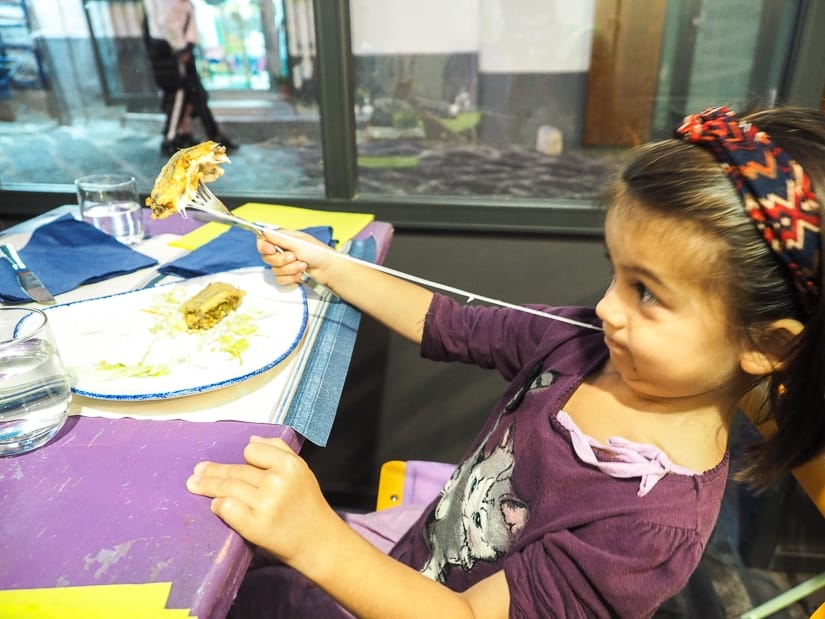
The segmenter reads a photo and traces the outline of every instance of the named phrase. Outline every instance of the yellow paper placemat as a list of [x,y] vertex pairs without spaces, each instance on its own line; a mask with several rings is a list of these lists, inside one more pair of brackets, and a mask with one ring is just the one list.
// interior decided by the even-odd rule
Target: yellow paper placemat
[[172,582],[102,585],[8,590],[0,591],[0,619],[67,619],[81,617],[85,619],[110,619],[114,617],[121,619],[191,619],[188,609],[165,609]]
[[[276,225],[286,229],[297,229],[316,226],[331,226],[333,230],[333,238],[342,244],[351,239],[367,225],[374,220],[374,214],[324,211],[290,206],[258,203],[248,203],[232,210],[234,214],[246,220]],[[193,250],[214,239],[229,227],[223,224],[208,223],[172,242],[169,245],[189,250]]]

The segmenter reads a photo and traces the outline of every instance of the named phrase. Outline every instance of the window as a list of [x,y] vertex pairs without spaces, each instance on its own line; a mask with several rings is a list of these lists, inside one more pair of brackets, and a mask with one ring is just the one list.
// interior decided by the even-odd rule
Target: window
[[[825,8],[799,0],[583,0],[574,4],[560,0],[399,0],[332,2],[305,0],[195,0],[200,34],[199,65],[219,122],[243,145],[214,189],[229,202],[252,198],[377,212],[399,226],[590,230],[599,226],[589,207],[600,184],[629,146],[666,136],[680,117],[709,105],[728,104],[738,110],[784,103],[819,106],[825,75],[820,59],[825,51],[816,34],[825,24]],[[30,80],[0,79],[0,186],[70,187],[74,177],[98,171],[130,171],[146,193],[163,162],[158,150],[163,117],[144,53],[140,0],[99,0],[53,3],[48,0],[1,0],[0,49],[10,53],[8,23],[28,7],[25,32],[44,69],[45,81]]]

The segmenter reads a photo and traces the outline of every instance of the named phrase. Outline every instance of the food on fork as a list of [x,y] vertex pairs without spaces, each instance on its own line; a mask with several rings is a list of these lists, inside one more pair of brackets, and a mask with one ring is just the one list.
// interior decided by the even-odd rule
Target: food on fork
[[229,162],[225,146],[213,141],[206,141],[188,148],[178,150],[162,168],[146,201],[146,205],[152,208],[152,216],[158,220],[176,213],[184,213],[186,206],[196,194],[199,184],[211,182],[220,177],[224,172],[220,164]]
[[212,282],[208,286],[186,301],[181,307],[184,319],[189,329],[207,330],[213,327],[239,306],[245,293],[233,285],[222,282]]

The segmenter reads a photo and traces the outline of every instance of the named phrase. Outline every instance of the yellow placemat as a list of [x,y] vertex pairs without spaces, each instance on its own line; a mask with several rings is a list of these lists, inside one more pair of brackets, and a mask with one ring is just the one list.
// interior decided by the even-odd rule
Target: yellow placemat
[[[351,239],[367,225],[374,220],[374,214],[324,211],[289,206],[258,203],[248,203],[232,210],[234,214],[247,220],[276,225],[286,229],[297,229],[316,226],[332,226],[334,238],[342,244]],[[193,250],[214,239],[229,227],[223,224],[208,223],[172,242],[169,245],[189,250]]]
[[102,585],[8,590],[0,591],[0,619],[67,619],[81,617],[85,619],[110,619],[114,617],[121,619],[191,619],[188,609],[165,609],[172,582],[160,583]]

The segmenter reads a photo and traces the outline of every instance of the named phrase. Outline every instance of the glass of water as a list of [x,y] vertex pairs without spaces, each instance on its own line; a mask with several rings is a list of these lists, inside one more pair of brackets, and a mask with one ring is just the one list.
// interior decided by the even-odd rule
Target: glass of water
[[67,416],[71,393],[67,375],[48,324],[47,315],[39,309],[20,307],[2,307],[0,311],[0,456],[14,455],[34,449],[48,442],[62,426]]
[[82,219],[125,244],[134,244],[144,239],[144,231],[141,207],[137,194],[135,178],[129,175],[109,174],[96,174],[75,179],[79,207]]

